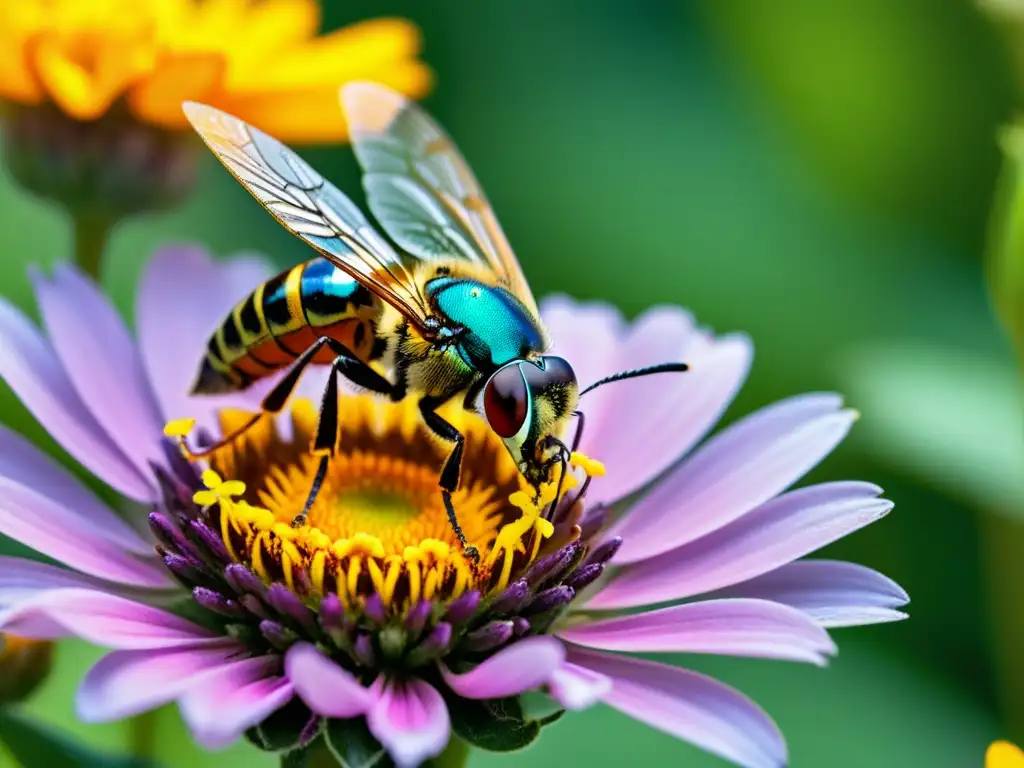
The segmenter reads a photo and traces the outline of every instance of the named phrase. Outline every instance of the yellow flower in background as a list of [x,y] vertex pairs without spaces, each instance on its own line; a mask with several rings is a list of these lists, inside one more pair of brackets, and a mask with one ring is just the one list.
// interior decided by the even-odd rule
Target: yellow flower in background
[[366,21],[320,35],[320,7],[315,0],[19,0],[0,3],[0,120],[6,169],[23,189],[55,202],[73,217],[76,261],[88,272],[98,276],[107,236],[115,223],[126,216],[169,207],[181,201],[194,186],[198,143],[182,111],[182,101],[197,100],[227,111],[289,144],[338,142],[348,137],[338,92],[350,80],[368,80],[382,83],[415,98],[429,90],[433,74],[418,57],[422,42],[418,29],[407,20],[387,18]]
[[1024,751],[1008,741],[996,741],[991,744],[986,752],[985,768],[1024,768]]
[[339,86],[355,78],[379,81],[416,98],[429,88],[431,73],[417,58],[421,44],[417,28],[401,19],[378,19],[319,36],[320,9],[315,0],[24,0],[5,4],[0,14],[0,98],[25,106],[51,102],[75,121],[95,121],[121,102],[136,120],[173,131],[189,128],[180,107],[183,100],[198,100],[217,106],[288,142],[330,142],[345,139],[346,132],[338,100]]

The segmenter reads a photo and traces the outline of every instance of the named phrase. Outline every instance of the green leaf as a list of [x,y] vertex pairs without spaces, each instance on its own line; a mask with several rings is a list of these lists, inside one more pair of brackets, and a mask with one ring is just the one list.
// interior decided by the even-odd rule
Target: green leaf
[[566,710],[561,709],[537,720],[538,725],[542,728],[555,723],[562,719],[566,715]]
[[316,730],[311,733],[304,733],[311,718],[311,712],[299,699],[293,699],[289,704],[275,712],[264,721],[246,732],[246,738],[260,750],[270,752],[292,752],[311,743],[320,732],[322,724],[317,726]]
[[473,746],[493,752],[511,752],[525,748],[538,738],[541,730],[541,721],[525,719],[519,700],[515,698],[498,699],[485,701],[474,701],[450,697],[447,702],[454,733]]
[[1017,345],[1018,356],[1024,354],[1024,253],[1021,248],[1024,243],[1024,124],[1016,123],[1002,130],[999,142],[1004,154],[1004,162],[995,197],[990,225],[987,260],[990,291],[998,316]]
[[51,728],[44,726],[10,710],[0,710],[0,741],[9,753],[20,763],[26,766],[46,765],[50,768],[94,768],[99,765],[105,768],[155,768],[156,764],[146,760],[124,756],[116,756],[94,751]]
[[855,432],[856,443],[938,487],[957,500],[1019,517],[1024,503],[1024,439],[1024,403],[1018,371],[1005,359],[971,352],[918,345],[877,344],[861,348],[847,356],[843,370],[851,400],[864,414]]
[[523,692],[519,697],[519,702],[523,712],[524,719],[537,721],[543,726],[556,721],[565,713],[560,704],[547,694],[539,690]]
[[310,753],[310,748],[303,748],[295,749],[282,755],[280,762],[281,768],[305,768],[309,765]]
[[[985,48],[998,47],[977,3],[891,3],[884,0],[834,0],[828,4],[797,0],[762,3],[727,0],[700,4],[724,50],[719,51],[759,95],[826,183],[831,191],[852,196],[858,203],[882,210],[890,221],[925,216],[933,228],[944,213],[949,221],[937,223],[943,229],[961,226],[977,213],[977,194],[966,193],[991,180],[991,150],[982,144],[999,112],[989,111],[1007,92],[1006,60],[985,55]],[[967,144],[966,157],[944,160]],[[1015,4],[991,2],[983,5],[1011,7]],[[950,58],[947,46],[954,46],[959,55]],[[884,78],[886,89],[871,87]],[[776,44],[783,36],[787,43],[781,50]]]
[[379,744],[370,732],[363,718],[353,718],[351,719],[332,719],[327,722],[324,728],[325,741],[329,750],[342,768],[387,768],[393,764],[384,747]]

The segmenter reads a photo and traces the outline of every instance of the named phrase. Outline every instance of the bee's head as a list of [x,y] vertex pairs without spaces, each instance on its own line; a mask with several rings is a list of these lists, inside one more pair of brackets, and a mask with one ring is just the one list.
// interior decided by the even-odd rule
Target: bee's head
[[547,478],[547,468],[552,457],[557,451],[549,438],[557,438],[563,433],[578,401],[579,391],[575,373],[567,361],[557,356],[542,356],[536,360],[516,360],[496,370],[487,381],[483,391],[483,413],[490,426],[503,440],[513,459],[527,480],[536,487]]

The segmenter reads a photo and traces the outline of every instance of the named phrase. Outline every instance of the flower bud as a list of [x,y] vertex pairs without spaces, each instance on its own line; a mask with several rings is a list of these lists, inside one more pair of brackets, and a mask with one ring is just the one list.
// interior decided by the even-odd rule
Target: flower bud
[[7,172],[22,189],[61,206],[72,219],[75,258],[81,268],[96,278],[99,274],[107,239],[113,227],[124,218],[137,214],[165,209],[179,203],[194,186],[199,144],[190,133],[169,131],[136,121],[124,108],[113,110],[92,121],[79,121],[68,116],[51,103],[34,106],[6,104],[0,118],[3,140],[3,159]]
[[998,317],[1008,332],[1017,350],[1020,360],[1024,363],[1024,124],[1014,124],[1001,133],[999,142],[1004,156],[1003,165],[994,203],[989,235],[987,261],[987,273],[989,289]]
[[86,215],[116,220],[132,214],[166,208],[180,201],[192,187],[196,173],[196,157],[199,147],[190,133],[168,131],[138,122],[124,110],[115,109],[93,121],[78,121],[66,115],[52,104],[36,106],[10,106],[3,118],[4,158],[11,175],[25,189],[58,203],[74,216]]
[[33,640],[10,635],[0,635],[0,705],[17,703],[26,699],[48,675],[52,664],[53,644],[48,641]]

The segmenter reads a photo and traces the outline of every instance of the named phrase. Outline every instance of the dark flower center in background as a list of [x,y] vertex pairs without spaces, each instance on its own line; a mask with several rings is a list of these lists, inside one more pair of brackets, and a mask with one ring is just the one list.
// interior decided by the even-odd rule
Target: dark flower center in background
[[187,195],[195,182],[197,145],[192,136],[142,123],[133,118],[123,104],[117,104],[95,120],[82,121],[71,118],[51,102],[35,106],[3,105],[2,121],[5,165],[14,179],[26,190],[57,203],[77,217],[88,217],[114,222],[125,216],[171,207]]

